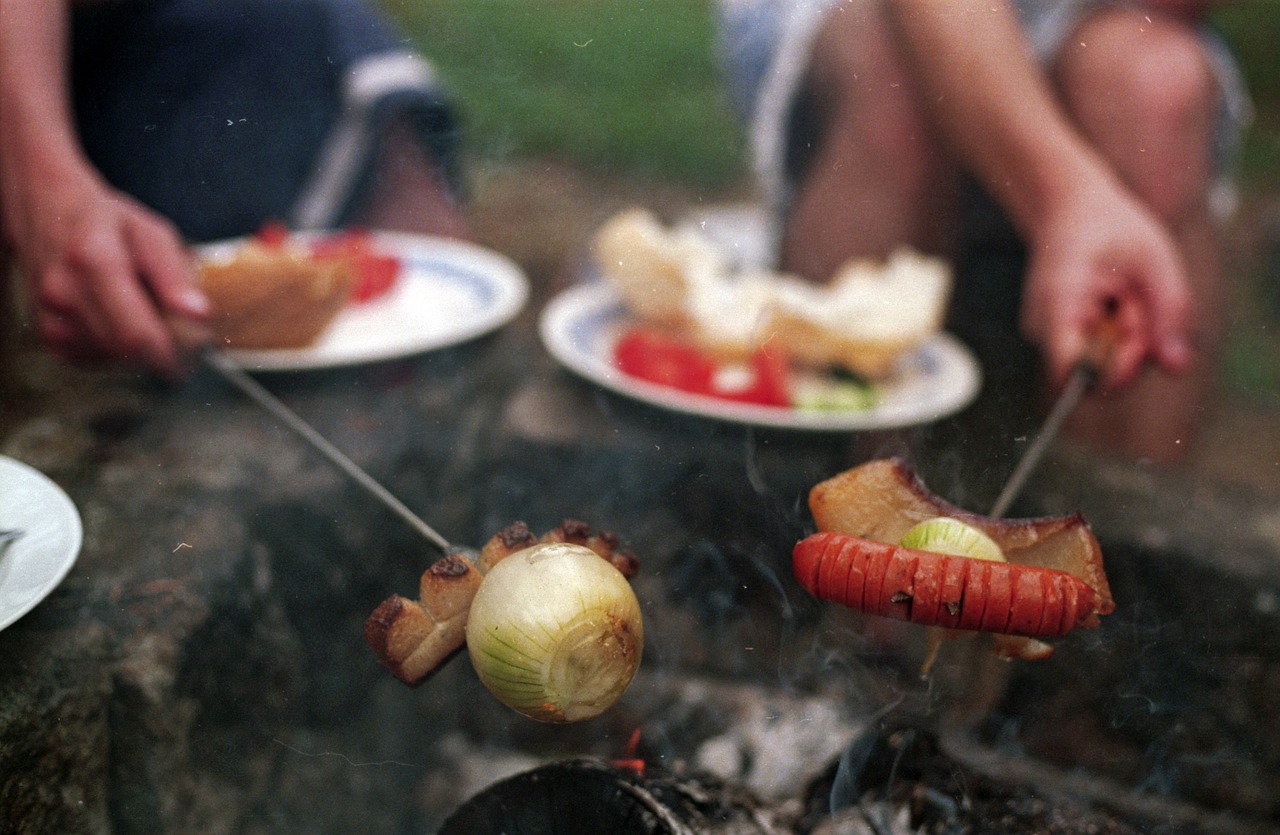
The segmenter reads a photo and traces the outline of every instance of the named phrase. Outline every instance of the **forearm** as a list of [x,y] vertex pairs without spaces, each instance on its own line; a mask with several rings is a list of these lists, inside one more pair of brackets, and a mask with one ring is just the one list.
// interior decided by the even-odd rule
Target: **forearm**
[[1119,185],[1107,166],[1072,126],[1057,103],[1047,80],[1027,48],[1016,12],[1008,2],[985,0],[887,0],[890,17],[947,145],[1004,206],[1023,233],[1034,238],[1046,218],[1085,183]]
[[33,191],[72,175],[91,176],[92,169],[85,160],[76,138],[68,88],[67,45],[67,5],[56,0],[0,0],[0,184],[6,209],[6,226],[12,235],[14,204],[22,204]]

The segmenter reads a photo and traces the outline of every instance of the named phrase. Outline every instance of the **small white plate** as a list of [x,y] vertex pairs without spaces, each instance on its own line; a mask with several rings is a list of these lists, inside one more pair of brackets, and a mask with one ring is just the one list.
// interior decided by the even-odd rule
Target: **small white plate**
[[[285,371],[319,369],[396,359],[459,344],[502,327],[518,314],[526,302],[529,290],[527,278],[513,261],[491,250],[458,240],[388,232],[374,232],[375,249],[401,259],[401,273],[393,290],[383,297],[361,304],[353,304],[342,310],[314,345],[300,349],[252,350],[227,349],[223,354],[245,370]],[[203,258],[231,257],[244,238],[203,245],[196,250]],[[327,233],[299,234],[304,239]]]
[[540,314],[540,335],[549,353],[564,366],[604,388],[670,410],[751,425],[800,430],[823,431],[884,430],[928,423],[953,414],[968,405],[977,395],[982,380],[978,364],[970,351],[950,334],[940,333],[902,360],[893,377],[879,384],[877,402],[872,408],[843,410],[807,410],[740,403],[678,390],[631,377],[615,368],[612,349],[621,333],[634,322],[616,293],[607,284],[592,282],[572,287],[554,298]]
[[11,544],[0,558],[0,629],[6,628],[31,610],[60,584],[77,559],[82,541],[82,526],[78,511],[64,491],[39,471],[12,458],[0,455],[0,529],[20,529],[24,534]]

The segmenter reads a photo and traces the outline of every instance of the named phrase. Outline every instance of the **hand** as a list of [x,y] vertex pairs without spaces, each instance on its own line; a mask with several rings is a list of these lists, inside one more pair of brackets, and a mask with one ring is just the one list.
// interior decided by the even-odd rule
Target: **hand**
[[1191,357],[1186,336],[1189,312],[1189,284],[1173,241],[1153,216],[1122,190],[1081,189],[1032,236],[1029,252],[1030,261],[1020,321],[1024,333],[1040,346],[1052,378],[1062,382],[1075,364],[1089,355],[1092,341],[1109,317],[1115,339],[1100,380],[1106,388],[1120,388],[1132,382],[1148,360],[1174,374],[1185,369]]
[[186,368],[192,348],[207,340],[208,303],[196,286],[192,259],[170,222],[90,176],[60,181],[38,195],[30,195],[22,213],[9,213],[10,236],[29,287],[39,333],[53,352],[75,363],[104,359],[121,360],[167,376],[179,376]]

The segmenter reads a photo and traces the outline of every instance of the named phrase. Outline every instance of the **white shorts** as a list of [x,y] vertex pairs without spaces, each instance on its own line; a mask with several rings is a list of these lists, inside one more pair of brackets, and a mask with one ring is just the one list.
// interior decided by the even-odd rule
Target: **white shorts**
[[[807,69],[812,42],[826,15],[843,0],[720,0],[721,55],[730,96],[747,126],[751,164],[775,224],[787,210],[794,186],[787,174],[792,107]],[[1224,218],[1234,211],[1236,200],[1232,169],[1243,131],[1252,119],[1252,108],[1241,73],[1222,40],[1206,27],[1202,32],[1223,94],[1214,151],[1219,175],[1213,194],[1215,212]],[[1041,62],[1051,65],[1080,23],[1098,8],[1123,4],[1124,0],[1015,0],[1031,47]]]

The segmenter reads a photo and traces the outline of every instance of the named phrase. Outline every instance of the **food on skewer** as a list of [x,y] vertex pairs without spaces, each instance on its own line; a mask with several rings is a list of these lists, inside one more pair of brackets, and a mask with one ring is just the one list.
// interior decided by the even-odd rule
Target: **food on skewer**
[[466,623],[466,645],[475,671],[484,684],[502,703],[531,718],[548,722],[573,722],[592,718],[612,706],[628,687],[639,666],[643,648],[643,623],[637,598],[622,573],[587,547],[566,542],[545,542],[510,555],[491,569],[475,595]]
[[497,564],[513,554],[544,542],[566,542],[584,546],[602,557],[628,578],[635,575],[638,565],[632,552],[620,547],[616,535],[608,531],[595,532],[583,522],[567,519],[540,537],[534,535],[524,522],[513,522],[496,533],[481,549],[474,562],[461,552],[450,553],[435,562],[422,575],[417,600],[394,594],[384,600],[365,621],[365,638],[381,663],[407,684],[419,684],[464,646],[466,617],[483,577]]
[[937,642],[955,630],[995,633],[997,654],[1034,661],[1052,654],[1052,646],[1038,639],[1061,636],[1077,627],[1094,628],[1114,607],[1097,540],[1080,514],[1032,519],[998,519],[964,511],[930,492],[903,461],[888,459],[866,463],[816,485],[810,493],[809,503],[819,532],[797,543],[793,553],[793,570],[800,583],[815,596],[863,611],[945,630],[931,633],[931,651],[924,668],[928,671]]

